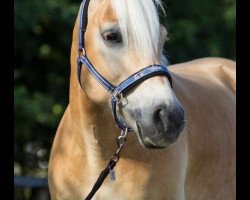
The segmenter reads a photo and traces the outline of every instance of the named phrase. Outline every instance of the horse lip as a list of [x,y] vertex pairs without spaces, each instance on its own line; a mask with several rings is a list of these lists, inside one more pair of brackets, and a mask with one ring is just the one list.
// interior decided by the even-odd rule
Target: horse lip
[[144,146],[145,144],[145,147],[153,149],[162,149],[166,147],[166,146],[155,145],[148,137],[145,137],[144,142],[145,140]]
[[139,137],[142,141],[144,137],[142,133],[142,129],[140,123],[138,122],[136,122],[137,127],[138,131],[138,132]]
[[143,135],[143,132],[141,126],[139,122],[136,122],[138,131],[138,135],[139,135],[140,142],[144,147],[152,149],[162,149],[167,147],[165,146],[155,145],[148,137]]

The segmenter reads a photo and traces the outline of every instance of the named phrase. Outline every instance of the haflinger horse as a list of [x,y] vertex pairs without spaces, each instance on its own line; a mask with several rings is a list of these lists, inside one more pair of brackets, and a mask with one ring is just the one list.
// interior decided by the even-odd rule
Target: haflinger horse
[[[115,181],[106,178],[100,188],[95,194],[93,199],[136,200],[214,200],[235,199],[235,142],[236,92],[235,61],[219,58],[203,58],[166,67],[162,53],[167,33],[166,29],[159,23],[158,13],[162,3],[158,0],[89,0],[82,3],[73,32],[73,39],[71,53],[71,70],[69,103],[59,126],[54,140],[49,163],[49,186],[52,199],[83,200],[87,197],[100,174],[110,160],[116,163],[109,172],[115,173]],[[117,147],[116,140],[118,136],[123,140]],[[119,157],[115,153],[120,146]]]

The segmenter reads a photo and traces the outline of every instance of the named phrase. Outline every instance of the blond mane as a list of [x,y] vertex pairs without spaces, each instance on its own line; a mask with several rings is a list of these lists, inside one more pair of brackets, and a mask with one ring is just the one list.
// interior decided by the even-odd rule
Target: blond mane
[[138,57],[142,59],[146,58],[150,58],[153,60],[157,57],[158,47],[160,36],[160,26],[158,13],[156,8],[159,8],[165,13],[160,0],[112,0],[113,9],[118,19],[121,32],[123,37],[124,45],[131,47],[133,48]]

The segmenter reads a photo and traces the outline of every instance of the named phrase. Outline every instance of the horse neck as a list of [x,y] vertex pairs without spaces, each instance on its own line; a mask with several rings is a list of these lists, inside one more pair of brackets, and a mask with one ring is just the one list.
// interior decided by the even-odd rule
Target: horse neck
[[86,152],[89,151],[96,155],[90,155],[91,159],[94,157],[100,160],[101,158],[105,160],[109,159],[112,154],[115,150],[116,146],[115,139],[117,134],[118,136],[117,129],[115,126],[114,120],[112,117],[112,113],[109,113],[105,110],[103,105],[96,104],[90,101],[83,94],[79,94],[80,92],[78,89],[78,94],[75,95],[75,97],[80,99],[74,99],[74,105],[71,101],[69,105],[70,109],[70,114],[72,121],[73,125],[72,129],[81,137],[84,142],[84,146],[82,150]]

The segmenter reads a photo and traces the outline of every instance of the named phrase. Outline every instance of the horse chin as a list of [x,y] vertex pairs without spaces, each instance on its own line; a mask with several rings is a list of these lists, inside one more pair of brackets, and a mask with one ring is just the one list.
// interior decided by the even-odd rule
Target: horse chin
[[151,137],[156,134],[152,133],[146,129],[144,129],[148,131],[144,131],[144,130],[138,122],[137,124],[136,131],[138,138],[139,141],[142,146],[149,149],[162,149],[166,148],[177,140],[184,127],[184,123],[182,126],[179,130],[178,133],[174,134],[176,136],[170,137],[172,138],[168,137],[166,138],[167,133],[163,133],[157,134],[159,136],[155,137]]
[[147,148],[150,149],[163,149],[167,147],[168,145],[169,144],[162,145],[164,144],[156,144],[151,141],[148,137],[143,137],[139,136],[139,141],[142,146]]

